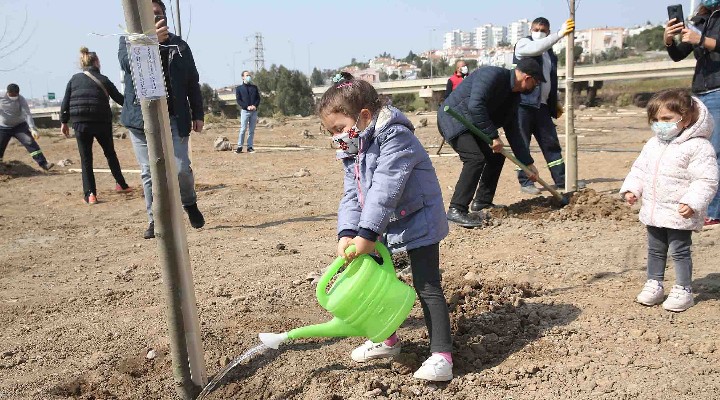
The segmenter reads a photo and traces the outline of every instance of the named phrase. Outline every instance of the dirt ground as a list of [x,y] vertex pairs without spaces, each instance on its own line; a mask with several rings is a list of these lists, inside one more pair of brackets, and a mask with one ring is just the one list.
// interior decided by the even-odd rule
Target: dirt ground
[[[399,358],[356,365],[348,354],[363,338],[300,340],[266,352],[236,367],[206,399],[571,399],[720,399],[720,269],[720,229],[695,233],[693,246],[695,307],[678,315],[632,302],[645,281],[646,236],[636,211],[619,203],[616,192],[650,132],[641,108],[578,110],[580,177],[588,182],[588,190],[574,196],[571,206],[555,210],[547,200],[520,194],[511,163],[506,163],[496,200],[510,208],[494,212],[484,229],[467,230],[453,225],[441,248],[444,288],[450,306],[454,343],[455,378],[450,383],[430,384],[412,379],[412,372],[428,355],[428,341],[419,304],[398,332],[405,345]],[[156,241],[141,239],[146,223],[142,191],[116,195],[111,175],[97,172],[100,204],[90,207],[81,202],[81,176],[68,170],[79,167],[76,143],[47,130],[39,143],[52,162],[70,158],[75,164],[43,174],[14,140],[4,157],[9,164],[0,170],[0,399],[175,399],[169,356],[165,303]],[[204,133],[193,136],[194,167],[200,207],[208,221],[204,229],[194,230],[186,223],[207,367],[210,377],[237,356],[258,344],[258,332],[280,332],[331,318],[316,302],[312,278],[334,259],[336,211],[343,181],[327,137],[320,134],[317,120],[307,118],[257,128],[255,154],[213,151],[212,142],[220,135],[236,140],[236,125],[215,123]],[[447,146],[442,157],[433,157],[447,204],[460,169],[460,161]],[[115,141],[128,182],[140,190],[138,169],[129,139]],[[410,116],[416,124],[424,117],[430,123],[416,132],[433,155],[439,143],[434,114]],[[95,168],[108,167],[97,145]],[[671,285],[675,276],[670,264],[665,285]],[[407,260],[397,257],[398,268]]]

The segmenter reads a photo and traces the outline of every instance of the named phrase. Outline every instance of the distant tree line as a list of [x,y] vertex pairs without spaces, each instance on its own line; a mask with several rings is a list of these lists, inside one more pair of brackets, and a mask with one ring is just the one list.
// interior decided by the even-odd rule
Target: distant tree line
[[269,117],[275,115],[282,115],[286,116],[297,115],[306,116],[310,115],[313,111],[314,102],[313,95],[307,76],[301,72],[296,70],[290,70],[282,65],[278,66],[274,64],[268,69],[264,69],[255,73],[253,80],[257,86],[262,96],[261,106],[257,109],[260,117]]

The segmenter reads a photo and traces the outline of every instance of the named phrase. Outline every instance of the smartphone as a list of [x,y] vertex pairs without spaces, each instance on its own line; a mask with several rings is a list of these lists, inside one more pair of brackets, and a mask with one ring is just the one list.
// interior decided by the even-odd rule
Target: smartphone
[[681,4],[676,4],[678,5],[671,5],[667,7],[669,20],[671,20],[676,19],[675,23],[685,23],[685,21]]
[[166,17],[162,15],[155,15],[155,20],[156,24],[158,22],[166,19]]

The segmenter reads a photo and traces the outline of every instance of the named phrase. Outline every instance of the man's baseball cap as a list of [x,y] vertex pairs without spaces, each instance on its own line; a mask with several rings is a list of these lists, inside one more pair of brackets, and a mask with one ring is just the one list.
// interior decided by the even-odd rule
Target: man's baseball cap
[[531,76],[539,82],[546,82],[542,69],[538,62],[532,58],[523,58],[517,63],[516,68],[522,72]]

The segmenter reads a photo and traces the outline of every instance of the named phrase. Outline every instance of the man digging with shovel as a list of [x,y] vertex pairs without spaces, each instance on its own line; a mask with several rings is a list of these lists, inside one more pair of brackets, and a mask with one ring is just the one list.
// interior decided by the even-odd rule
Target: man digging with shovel
[[[527,58],[519,61],[514,70],[488,66],[479,69],[464,80],[439,107],[438,114],[438,127],[444,138],[460,156],[463,166],[451,200],[447,216],[448,220],[464,227],[471,228],[482,226],[482,217],[468,212],[477,212],[493,206],[493,201],[505,158],[501,153],[504,145],[499,137],[498,128],[502,127],[513,152],[517,159],[529,168],[528,180],[537,181],[538,173],[526,142],[519,133],[517,114],[521,93],[531,93],[539,83],[545,81],[541,67],[535,59]],[[492,140],[491,146],[486,143],[443,109],[448,106],[489,136]]]

